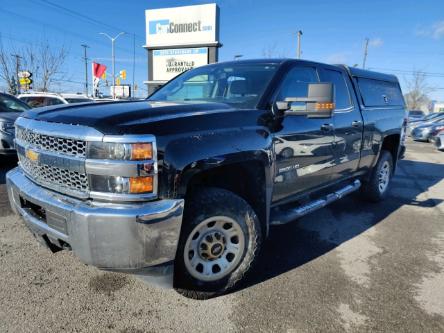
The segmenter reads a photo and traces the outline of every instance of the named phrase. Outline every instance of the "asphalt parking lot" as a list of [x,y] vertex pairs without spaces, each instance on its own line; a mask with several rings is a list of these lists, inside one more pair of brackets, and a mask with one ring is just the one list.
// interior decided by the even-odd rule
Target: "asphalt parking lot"
[[50,253],[37,243],[18,218],[11,213],[7,200],[4,177],[5,173],[15,162],[1,160],[0,185],[0,332],[139,332],[180,331],[225,332],[229,331],[272,332],[444,332],[444,153],[437,152],[429,143],[409,143],[406,159],[400,162],[389,199],[380,204],[363,203],[356,194],[293,223],[272,229],[259,263],[249,280],[233,293],[207,301],[197,301],[186,299],[173,291],[156,288],[130,276],[103,272],[82,264],[68,252]]

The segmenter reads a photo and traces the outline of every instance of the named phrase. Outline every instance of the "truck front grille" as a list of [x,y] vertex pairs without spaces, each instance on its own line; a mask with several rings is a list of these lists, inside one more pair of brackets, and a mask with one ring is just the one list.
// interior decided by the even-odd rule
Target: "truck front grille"
[[17,127],[16,134],[16,138],[20,140],[25,144],[29,144],[37,148],[49,151],[78,157],[85,158],[87,145],[86,141],[66,138],[50,136],[34,132],[28,129]]
[[[155,136],[149,135],[136,135],[108,136],[91,127],[80,125],[41,121],[19,117],[15,123],[16,132],[15,145],[19,159],[19,166],[27,177],[36,183],[53,191],[69,195],[76,198],[109,201],[143,201],[157,198],[157,161]],[[143,161],[102,159],[88,155],[88,146],[107,142],[112,143],[119,142],[131,144],[141,142],[146,142],[151,144],[153,154],[152,158]],[[120,188],[114,188],[110,180],[129,182],[130,177],[152,177],[153,184],[151,191],[142,193],[121,192]],[[92,179],[101,181],[101,183],[93,182]]]
[[19,158],[20,166],[29,177],[41,185],[63,193],[79,197],[83,197],[87,195],[89,188],[88,178],[86,174],[38,163],[33,162],[19,153]]

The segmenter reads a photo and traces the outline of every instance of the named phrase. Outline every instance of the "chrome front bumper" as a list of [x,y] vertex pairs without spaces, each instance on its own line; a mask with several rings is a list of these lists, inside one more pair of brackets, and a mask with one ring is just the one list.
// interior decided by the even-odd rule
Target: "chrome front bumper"
[[164,270],[175,258],[180,231],[184,204],[183,200],[163,200],[141,203],[116,204],[112,203],[96,203],[89,201],[82,201],[44,189],[28,179],[19,168],[15,168],[6,174],[9,200],[14,211],[21,215],[27,226],[36,237],[41,241],[65,248],[71,248],[76,256],[84,263],[95,266],[101,269],[121,271],[143,275],[154,267],[155,275],[159,275],[159,270],[155,267],[162,267],[160,273],[171,274],[172,269]]

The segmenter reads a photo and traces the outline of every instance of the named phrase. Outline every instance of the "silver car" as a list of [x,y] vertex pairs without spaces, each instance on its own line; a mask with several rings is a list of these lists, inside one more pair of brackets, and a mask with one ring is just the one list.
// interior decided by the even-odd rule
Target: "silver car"
[[438,150],[443,151],[444,151],[444,131],[442,131],[438,134],[440,135],[435,136],[433,140]]
[[408,122],[407,133],[410,136],[412,136],[412,131],[416,128],[420,126],[432,124],[437,121],[444,119],[444,112],[440,112],[442,113],[432,113],[426,116],[421,120],[417,120],[411,121]]

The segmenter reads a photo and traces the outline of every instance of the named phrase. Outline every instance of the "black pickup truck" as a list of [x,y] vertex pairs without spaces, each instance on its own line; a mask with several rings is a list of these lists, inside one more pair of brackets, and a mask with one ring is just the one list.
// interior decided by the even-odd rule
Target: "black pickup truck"
[[267,59],[218,63],[191,70],[175,78],[143,101],[57,106],[28,111],[16,121],[16,146],[20,166],[7,174],[8,193],[13,209],[22,216],[26,224],[39,241],[53,251],[71,249],[82,262],[107,270],[131,273],[172,286],[188,297],[206,298],[222,293],[236,285],[250,269],[271,226],[290,222],[359,189],[364,197],[378,202],[387,195],[391,178],[403,153],[406,110],[400,86],[395,76],[346,67],[304,61]]

